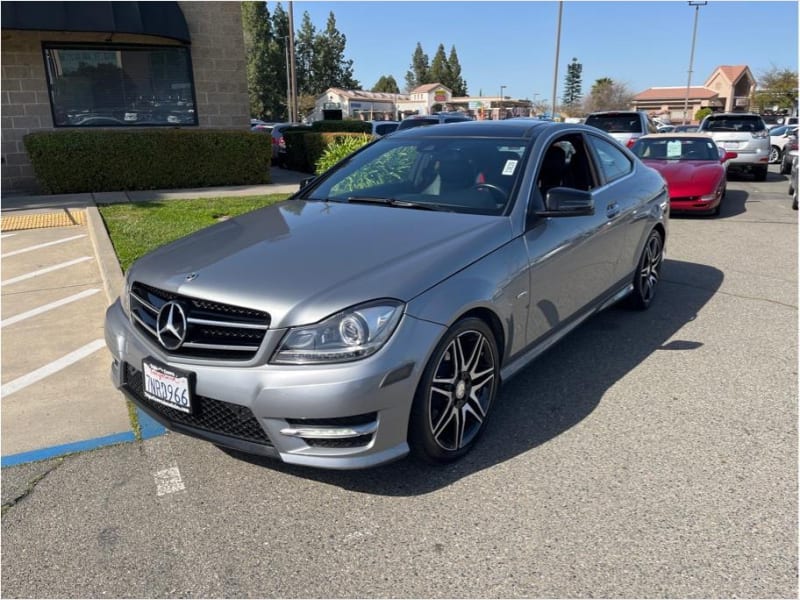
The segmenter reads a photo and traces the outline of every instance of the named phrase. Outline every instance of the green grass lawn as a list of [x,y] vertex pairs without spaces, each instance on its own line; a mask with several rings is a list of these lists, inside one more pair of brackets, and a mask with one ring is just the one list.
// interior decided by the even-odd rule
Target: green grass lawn
[[158,247],[229,217],[233,217],[285,199],[290,194],[278,194],[232,198],[220,198],[177,200],[123,204],[102,205],[98,207],[104,221],[121,266],[124,272],[139,257]]

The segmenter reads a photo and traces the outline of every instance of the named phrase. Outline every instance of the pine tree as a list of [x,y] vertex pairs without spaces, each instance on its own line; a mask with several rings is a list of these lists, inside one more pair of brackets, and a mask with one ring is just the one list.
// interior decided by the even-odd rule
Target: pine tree
[[315,55],[315,48],[317,41],[317,32],[311,20],[309,13],[305,11],[302,17],[301,26],[295,37],[295,72],[297,80],[297,85],[298,95],[305,94],[314,93],[311,88],[314,77],[313,71]]
[[461,76],[461,68],[456,51],[455,46],[452,46],[448,59],[448,64],[451,80],[446,85],[451,88],[452,94],[454,96],[466,96],[468,95],[466,83]]
[[429,59],[427,54],[425,54],[420,43],[418,42],[412,57],[410,68],[406,75],[406,91],[409,92],[419,86],[431,82],[430,75]]
[[247,62],[246,67],[251,116],[264,119],[271,116],[273,97],[272,82],[275,76],[270,59],[270,43],[272,39],[272,29],[268,10],[265,2],[248,2],[242,2],[242,21]]
[[567,67],[563,96],[563,106],[570,108],[577,106],[580,102],[582,98],[582,64],[578,62],[578,58],[573,58],[571,63]]
[[346,37],[337,29],[334,13],[330,12],[325,30],[316,36],[314,46],[314,55],[312,61],[312,77],[307,88],[306,92],[317,95],[330,87],[338,87],[346,89],[358,89],[361,85],[353,76],[353,61],[345,59],[344,54],[346,43]]
[[449,87],[448,82],[451,82],[451,73],[445,52],[444,45],[440,43],[438,47],[430,68],[430,75],[431,83],[440,83]]
[[371,90],[372,92],[395,93],[395,94],[399,93],[399,88],[397,83],[393,76],[389,75],[390,76],[381,76],[377,83],[373,86]]
[[272,19],[272,32],[273,36],[270,44],[269,59],[274,78],[271,84],[272,91],[270,97],[267,113],[272,121],[288,120],[287,62],[286,55],[289,32],[288,14],[284,11],[280,3],[277,3],[273,10]]

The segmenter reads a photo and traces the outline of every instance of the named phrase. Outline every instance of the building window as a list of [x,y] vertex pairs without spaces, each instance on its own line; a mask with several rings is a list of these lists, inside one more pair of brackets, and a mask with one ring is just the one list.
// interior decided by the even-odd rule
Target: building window
[[155,126],[198,125],[189,49],[181,46],[146,46],[45,44],[43,48],[54,124],[58,127],[125,126]]

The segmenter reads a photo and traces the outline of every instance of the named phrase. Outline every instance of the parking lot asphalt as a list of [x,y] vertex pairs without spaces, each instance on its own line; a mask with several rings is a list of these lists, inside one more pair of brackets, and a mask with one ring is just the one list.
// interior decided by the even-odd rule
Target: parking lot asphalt
[[122,273],[96,204],[294,192],[303,174],[273,168],[273,185],[90,194],[3,197],[2,207],[2,306],[0,313],[2,336],[2,467],[50,459],[76,452],[163,434],[165,429],[127,403],[111,383],[108,375],[111,358],[104,344],[103,323],[106,308],[117,296],[122,284]]
[[323,472],[230,454],[202,441],[176,434],[3,469],[3,596],[10,597],[727,597],[796,598],[798,591],[798,434],[798,264],[797,211],[791,211],[787,179],[773,168],[767,182],[731,178],[721,218],[673,217],[659,296],[647,313],[614,307],[591,319],[502,387],[485,435],[467,458],[444,468],[425,466],[408,459],[369,471]]

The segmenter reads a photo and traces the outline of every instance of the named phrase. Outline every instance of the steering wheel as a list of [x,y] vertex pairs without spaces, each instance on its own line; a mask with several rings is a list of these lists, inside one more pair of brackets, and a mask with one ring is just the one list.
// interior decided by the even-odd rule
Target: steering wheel
[[496,185],[488,183],[483,182],[472,185],[474,190],[481,191],[487,190],[493,194],[498,204],[502,203],[504,204],[507,200],[507,192],[500,187]]

